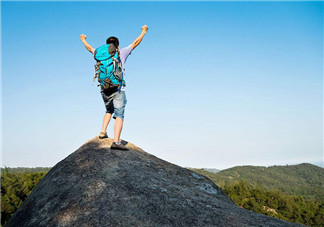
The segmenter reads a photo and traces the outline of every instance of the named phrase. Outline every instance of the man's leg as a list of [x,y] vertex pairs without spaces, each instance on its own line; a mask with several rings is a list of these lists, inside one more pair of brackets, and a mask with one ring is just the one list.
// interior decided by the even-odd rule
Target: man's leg
[[112,115],[111,113],[107,113],[104,115],[103,122],[101,132],[106,133],[107,127],[110,121]]
[[124,114],[125,108],[127,102],[125,92],[123,91],[119,91],[116,95],[113,101],[114,109],[114,116],[115,120],[114,131],[114,142],[118,143],[119,145],[120,141],[120,137],[123,125]]
[[114,111],[113,103],[114,93],[102,90],[101,89],[101,94],[106,108],[106,112],[103,119],[102,128],[100,133],[99,136],[100,139],[103,139],[108,137],[107,132],[106,134],[108,124],[109,124],[112,114]]
[[120,137],[123,125],[123,119],[118,117],[117,117],[115,121],[114,130],[114,142],[120,142]]

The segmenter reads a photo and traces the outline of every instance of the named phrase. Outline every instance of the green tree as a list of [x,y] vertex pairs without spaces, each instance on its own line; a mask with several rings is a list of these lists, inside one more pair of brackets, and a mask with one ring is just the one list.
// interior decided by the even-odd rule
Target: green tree
[[19,207],[22,203],[36,186],[41,179],[45,176],[47,172],[28,172],[30,173],[24,172],[10,172],[6,166],[1,173],[1,225],[5,225],[12,215]]

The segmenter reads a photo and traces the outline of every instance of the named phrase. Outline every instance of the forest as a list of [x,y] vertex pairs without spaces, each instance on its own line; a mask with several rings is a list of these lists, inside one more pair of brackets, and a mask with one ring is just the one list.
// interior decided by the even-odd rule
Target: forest
[[1,226],[7,223],[7,222],[12,215],[33,190],[41,179],[45,176],[47,172],[41,171],[43,172],[38,172],[28,171],[24,172],[20,169],[16,171],[11,171],[7,168],[3,168],[1,172]]
[[237,205],[243,208],[280,219],[292,222],[296,222],[310,226],[324,226],[324,201],[319,199],[319,201],[301,196],[292,196],[283,194],[280,190],[265,190],[263,186],[261,185],[254,187],[249,186],[247,182],[243,180],[233,185],[231,185],[226,182],[222,189]]

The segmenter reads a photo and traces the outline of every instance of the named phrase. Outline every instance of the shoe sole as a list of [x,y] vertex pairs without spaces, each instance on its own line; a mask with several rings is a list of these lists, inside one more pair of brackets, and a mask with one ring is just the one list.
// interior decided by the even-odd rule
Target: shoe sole
[[119,147],[115,147],[111,146],[110,149],[121,150],[130,150],[126,147],[122,148]]

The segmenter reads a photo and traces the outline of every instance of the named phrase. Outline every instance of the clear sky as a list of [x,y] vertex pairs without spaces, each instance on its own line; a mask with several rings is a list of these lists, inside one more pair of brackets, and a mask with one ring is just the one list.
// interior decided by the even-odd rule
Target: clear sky
[[[148,152],[167,161],[186,167],[227,168],[238,165],[281,165],[308,162],[318,164],[323,161],[323,2],[1,2],[2,96],[2,166],[15,167],[53,166],[86,142],[99,134],[105,109],[99,90],[92,81],[95,61],[79,39],[81,33],[86,34],[88,42],[95,47],[103,45],[108,36],[118,36],[121,48],[128,45],[140,34],[142,25],[147,24],[149,29],[141,44],[135,49],[126,62],[126,88],[127,102],[122,138],[139,146]],[[113,127],[109,124],[108,135],[113,136]]]

